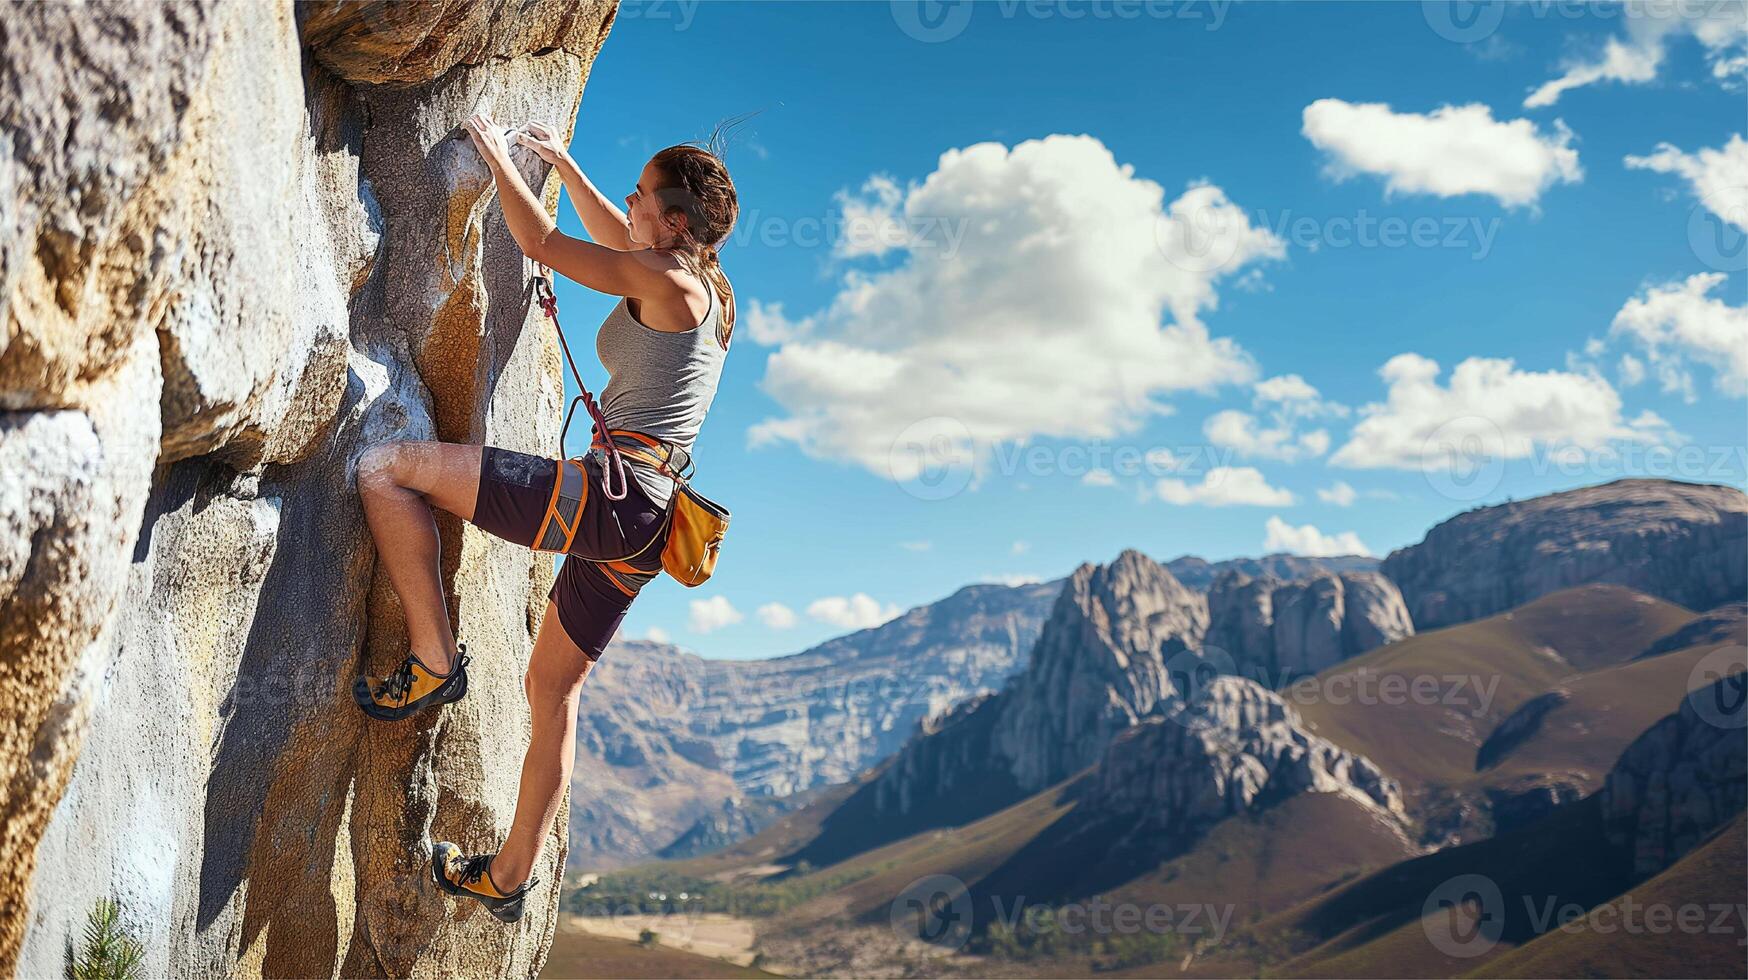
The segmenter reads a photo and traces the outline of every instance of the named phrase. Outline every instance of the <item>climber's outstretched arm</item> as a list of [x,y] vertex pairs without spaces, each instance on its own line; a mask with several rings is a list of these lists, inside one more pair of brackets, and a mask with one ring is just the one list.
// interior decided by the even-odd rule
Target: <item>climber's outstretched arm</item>
[[581,284],[608,294],[641,298],[654,294],[665,284],[666,271],[643,251],[623,251],[568,236],[558,230],[539,200],[510,161],[509,150],[501,128],[487,116],[478,113],[467,122],[467,130],[492,171],[499,191],[500,204],[510,233],[527,256]]
[[555,168],[568,192],[573,206],[590,238],[596,243],[624,251],[633,250],[627,216],[616,204],[596,188],[570,154],[553,128],[537,122],[530,122],[526,131],[517,135],[517,144],[531,149]]

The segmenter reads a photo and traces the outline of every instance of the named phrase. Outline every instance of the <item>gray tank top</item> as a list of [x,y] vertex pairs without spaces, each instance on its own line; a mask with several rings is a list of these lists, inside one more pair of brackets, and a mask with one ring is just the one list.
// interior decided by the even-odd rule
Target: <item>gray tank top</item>
[[[700,325],[684,333],[666,332],[646,326],[632,316],[624,299],[611,310],[597,334],[597,354],[610,376],[599,403],[610,428],[632,429],[676,444],[690,452],[718,387],[726,353],[717,338],[721,309],[715,290],[705,283],[710,305]],[[665,508],[673,490],[673,481],[651,467],[626,458],[627,469],[655,502]]]

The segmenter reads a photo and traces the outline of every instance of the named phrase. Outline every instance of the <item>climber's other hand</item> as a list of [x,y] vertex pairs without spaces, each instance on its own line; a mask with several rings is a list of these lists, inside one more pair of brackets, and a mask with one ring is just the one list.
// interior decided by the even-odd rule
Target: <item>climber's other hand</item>
[[530,148],[544,161],[550,164],[557,164],[569,155],[558,134],[553,128],[539,122],[529,122],[524,131],[516,134],[517,144]]
[[506,141],[503,128],[493,121],[489,115],[484,113],[476,113],[464,124],[473,143],[484,158],[488,161],[507,165],[509,161],[509,147]]

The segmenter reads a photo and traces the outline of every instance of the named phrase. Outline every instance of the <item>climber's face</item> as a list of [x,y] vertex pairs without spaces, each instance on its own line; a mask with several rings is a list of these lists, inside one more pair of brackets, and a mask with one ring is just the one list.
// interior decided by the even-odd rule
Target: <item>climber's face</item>
[[636,188],[625,199],[631,239],[636,244],[652,247],[665,245],[674,238],[680,218],[678,214],[664,216],[661,212],[661,199],[665,196],[657,189],[664,175],[653,162],[647,164],[640,175]]

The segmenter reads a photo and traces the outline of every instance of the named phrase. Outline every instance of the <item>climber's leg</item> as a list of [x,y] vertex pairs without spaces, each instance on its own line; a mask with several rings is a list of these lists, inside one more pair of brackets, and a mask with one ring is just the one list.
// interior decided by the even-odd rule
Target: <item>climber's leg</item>
[[495,886],[506,892],[514,890],[526,879],[538,861],[573,771],[578,700],[584,680],[596,659],[575,644],[562,628],[555,603],[549,598],[532,654],[524,685],[531,710],[532,731],[523,766],[513,825],[506,841],[489,866]]
[[415,657],[437,674],[449,673],[458,652],[440,582],[440,539],[431,506],[435,505],[464,519],[471,519],[478,490],[482,446],[429,442],[394,442],[373,447],[359,460],[358,485],[380,562],[400,600],[406,616],[409,642]]

